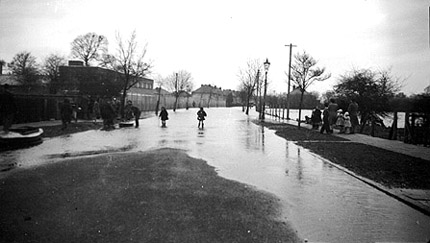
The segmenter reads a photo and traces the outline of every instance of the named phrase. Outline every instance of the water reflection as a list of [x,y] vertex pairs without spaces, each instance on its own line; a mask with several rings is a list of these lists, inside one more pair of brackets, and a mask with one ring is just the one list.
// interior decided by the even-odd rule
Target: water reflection
[[297,147],[297,179],[300,181],[302,181],[303,177],[303,171],[302,158],[300,155],[300,147]]
[[207,109],[208,118],[205,122],[205,130],[199,130],[195,121],[195,108],[188,111],[178,111],[170,114],[169,127],[161,128],[156,117],[142,120],[140,129],[120,129],[109,132],[90,131],[66,137],[49,139],[37,147],[1,154],[0,163],[13,162],[19,163],[24,167],[49,162],[61,162],[61,159],[49,160],[48,155],[67,153],[84,153],[90,151],[115,149],[127,147],[133,151],[137,151],[165,147],[170,147],[186,150],[191,156],[204,159],[218,171],[221,176],[249,184],[278,196],[283,206],[284,217],[294,225],[301,236],[315,242],[320,241],[330,242],[427,241],[430,237],[430,218],[408,207],[319,159],[307,150],[275,135],[273,131],[254,124],[251,120],[256,114],[249,118],[238,109]]

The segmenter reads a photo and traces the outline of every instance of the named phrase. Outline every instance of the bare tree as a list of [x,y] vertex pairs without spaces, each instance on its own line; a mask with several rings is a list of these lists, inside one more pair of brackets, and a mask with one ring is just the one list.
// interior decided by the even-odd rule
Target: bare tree
[[249,113],[250,101],[254,94],[254,93],[260,82],[260,70],[262,70],[262,66],[261,62],[257,59],[253,59],[255,60],[248,60],[246,67],[239,70],[238,78],[239,78],[241,85],[240,83],[240,88],[245,94],[246,105],[246,109],[245,113],[248,115]]
[[298,127],[300,130],[301,118],[301,112],[303,100],[304,92],[305,94],[307,88],[316,81],[323,81],[331,77],[331,74],[325,74],[325,68],[320,68],[316,67],[317,61],[307,53],[305,51],[301,54],[299,53],[295,55],[294,63],[291,67],[292,71],[291,79],[298,87],[301,93],[299,107],[299,112]]
[[50,93],[55,94],[57,91],[59,87],[59,67],[67,64],[65,63],[67,62],[65,57],[57,54],[52,54],[45,58],[43,66],[43,70],[44,74],[48,76],[50,80],[49,89]]
[[39,70],[38,65],[36,61],[36,57],[32,56],[30,52],[24,51],[15,55],[12,60],[8,65],[11,70],[13,74],[17,75],[19,81],[22,85],[26,87],[28,92],[32,87],[32,86],[36,84],[37,80],[37,75],[39,74]]
[[136,31],[133,31],[130,36],[129,40],[123,41],[121,36],[118,32],[116,33],[117,45],[118,43],[117,52],[115,55],[110,56],[111,62],[110,66],[116,70],[124,75],[122,84],[121,107],[120,112],[123,117],[125,100],[127,95],[127,91],[138,83],[140,82],[140,78],[144,77],[149,74],[152,67],[151,64],[144,61],[147,45],[145,45],[142,49],[138,48],[138,43],[136,39]]
[[85,66],[89,66],[90,62],[94,60],[98,60],[102,57],[103,53],[107,53],[108,47],[108,41],[105,36],[96,34],[96,33],[91,32],[84,35],[81,35],[74,39],[74,40],[71,44],[71,53],[72,57],[79,58],[84,61]]
[[193,80],[191,73],[185,70],[181,70],[177,72],[175,72],[170,75],[165,79],[168,89],[174,93],[175,97],[175,103],[172,111],[176,111],[177,105],[181,94],[185,93],[187,94],[191,92],[193,88],[193,84],[192,80]]

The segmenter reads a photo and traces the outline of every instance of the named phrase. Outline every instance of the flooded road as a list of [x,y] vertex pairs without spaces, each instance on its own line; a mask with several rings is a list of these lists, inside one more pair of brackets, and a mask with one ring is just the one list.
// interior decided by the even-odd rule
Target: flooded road
[[140,129],[124,128],[108,132],[102,131],[89,131],[65,137],[48,139],[37,147],[0,154],[0,163],[16,163],[22,167],[36,166],[40,164],[52,162],[61,162],[62,158],[86,155],[103,152],[126,151],[141,151],[158,148],[168,147],[186,150],[191,156],[205,160],[216,169],[221,176],[255,186],[258,189],[273,193],[280,199],[283,206],[283,217],[295,227],[301,237],[313,242],[427,242],[430,238],[430,218],[324,162],[307,150],[275,135],[274,131],[255,125],[252,121],[257,115],[245,116],[239,108],[213,108],[205,110],[208,114],[204,130],[197,129],[196,109],[182,110],[175,112],[169,111],[169,119],[166,128],[161,128],[159,120],[155,117],[141,120]]

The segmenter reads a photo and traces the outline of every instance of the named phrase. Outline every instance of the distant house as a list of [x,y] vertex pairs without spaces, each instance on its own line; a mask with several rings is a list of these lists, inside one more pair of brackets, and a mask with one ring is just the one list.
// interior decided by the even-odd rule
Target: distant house
[[229,107],[234,106],[238,106],[242,105],[242,100],[239,91],[232,90],[230,89],[226,89],[228,90],[223,90],[223,94],[226,98],[226,106]]
[[194,106],[205,107],[225,107],[226,105],[226,97],[220,87],[218,87],[210,85],[201,85],[201,87],[192,92],[192,96],[191,99],[194,105]]

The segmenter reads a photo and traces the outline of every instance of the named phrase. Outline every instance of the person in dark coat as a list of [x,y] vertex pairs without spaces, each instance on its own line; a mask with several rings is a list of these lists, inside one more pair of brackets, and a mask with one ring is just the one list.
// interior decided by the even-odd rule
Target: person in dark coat
[[330,127],[330,120],[329,118],[330,116],[328,108],[328,104],[326,102],[325,107],[323,113],[323,124],[320,131],[321,135],[325,131],[329,134],[333,133]]
[[138,107],[134,106],[133,105],[131,100],[129,100],[128,102],[127,100],[127,105],[125,109],[126,111],[126,119],[129,120],[133,118],[134,116],[135,122],[135,127],[138,128],[139,126],[139,121],[141,113],[140,109]]
[[203,108],[204,107],[200,107],[200,109],[197,113],[197,118],[199,122],[198,125],[199,129],[201,125],[202,128],[204,128],[204,122],[205,118],[207,115]]
[[117,116],[116,111],[112,104],[111,100],[109,98],[105,98],[100,104],[100,110],[101,116],[103,120],[103,129],[106,130],[110,130],[115,128],[114,125],[114,120],[116,116]]
[[161,111],[159,115],[160,118],[162,122],[162,127],[166,127],[166,120],[168,120],[168,113],[166,109],[164,108],[166,107],[161,107]]
[[69,100],[67,99],[66,98],[61,106],[60,111],[62,123],[62,130],[63,130],[67,128],[67,124],[71,123],[73,110],[72,106]]
[[17,111],[17,108],[13,94],[9,92],[9,86],[8,84],[4,84],[1,88],[0,93],[0,116],[2,120],[4,134],[9,134],[9,130],[13,123],[14,118]]
[[311,120],[313,130],[314,129],[318,129],[320,124],[321,124],[322,119],[321,118],[321,112],[319,108],[318,107],[314,107],[316,108],[312,111]]

